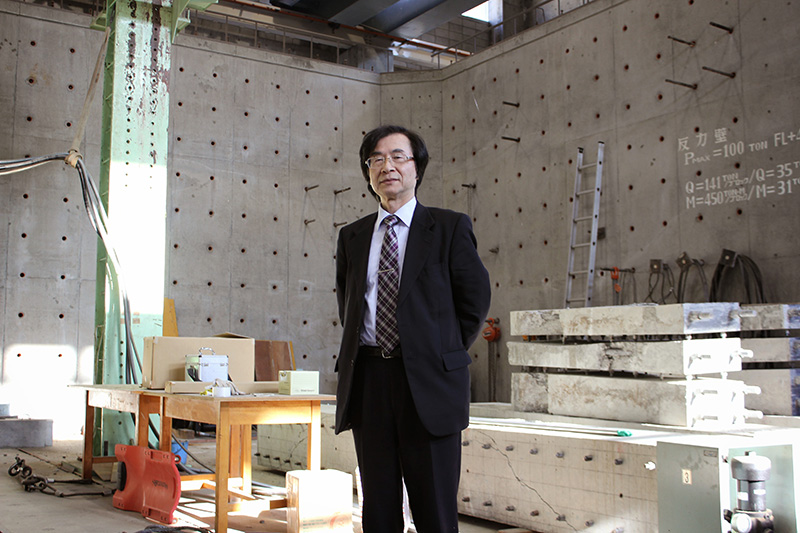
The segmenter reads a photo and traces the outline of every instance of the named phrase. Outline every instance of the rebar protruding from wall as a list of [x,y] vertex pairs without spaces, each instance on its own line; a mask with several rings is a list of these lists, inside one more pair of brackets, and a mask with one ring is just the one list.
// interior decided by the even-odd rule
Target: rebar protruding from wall
[[694,47],[696,44],[696,40],[688,41],[672,36],[668,36],[668,39],[670,39],[674,41],[679,43],[684,44],[690,47]]
[[346,188],[334,190],[334,194],[337,195],[344,192],[348,191],[352,188],[350,187],[346,187]]
[[502,103],[505,105],[513,106],[518,108],[520,105],[520,103],[518,102],[503,101]]
[[674,80],[669,79],[665,79],[665,83],[666,82],[682,86],[696,90],[697,88],[697,84],[691,84]]
[[462,184],[462,187],[472,189],[476,189],[476,184],[474,183],[470,183],[472,184]]
[[334,222],[333,225],[334,228],[338,228],[339,227],[347,224],[347,222]]
[[733,29],[734,28],[727,26],[711,21],[709,24],[714,27],[724,30],[731,34],[733,33]]
[[307,192],[314,189],[319,187],[319,185],[311,185],[313,186],[308,186],[304,187],[304,191]]
[[316,221],[314,220],[316,219],[305,219],[304,222],[305,225],[308,225]]
[[735,72],[726,72],[715,69],[705,66],[703,66],[702,69],[711,72],[721,75],[725,76],[732,79],[735,78]]
[[507,140],[519,143],[521,139],[522,138],[517,137],[513,137],[504,136],[500,137],[505,140]]

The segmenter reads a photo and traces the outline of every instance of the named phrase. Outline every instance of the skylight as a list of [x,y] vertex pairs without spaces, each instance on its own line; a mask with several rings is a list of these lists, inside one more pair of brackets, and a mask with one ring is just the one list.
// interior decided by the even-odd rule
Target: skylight
[[463,13],[462,12],[462,16],[468,17],[479,20],[485,22],[489,22],[489,0]]

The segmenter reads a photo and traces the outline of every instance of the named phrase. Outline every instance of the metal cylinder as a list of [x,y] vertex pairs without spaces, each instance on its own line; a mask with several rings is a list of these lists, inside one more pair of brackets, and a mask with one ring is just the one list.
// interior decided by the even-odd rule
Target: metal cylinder
[[771,462],[769,458],[756,455],[756,452],[748,451],[745,456],[734,457],[731,462],[732,477],[737,480],[737,506],[739,510],[760,512],[766,510],[766,496],[765,481],[770,479],[771,469]]

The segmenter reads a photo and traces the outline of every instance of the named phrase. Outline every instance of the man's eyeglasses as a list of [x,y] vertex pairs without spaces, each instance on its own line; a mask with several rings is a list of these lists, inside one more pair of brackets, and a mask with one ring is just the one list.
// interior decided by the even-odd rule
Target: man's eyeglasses
[[[381,168],[385,163],[387,159],[385,156],[374,156],[369,158],[365,161],[365,165],[370,169],[377,168]],[[413,157],[401,152],[390,154],[388,159],[395,165],[401,164],[414,159]]]

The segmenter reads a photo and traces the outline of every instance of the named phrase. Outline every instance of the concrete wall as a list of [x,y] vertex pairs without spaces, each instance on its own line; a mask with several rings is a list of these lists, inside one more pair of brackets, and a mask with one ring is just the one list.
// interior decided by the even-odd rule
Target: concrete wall
[[[382,122],[398,122],[421,131],[433,155],[419,198],[424,203],[462,210],[473,217],[480,253],[490,272],[494,289],[491,314],[506,328],[511,310],[563,307],[574,163],[579,146],[593,162],[598,140],[605,142],[605,165],[597,267],[635,268],[639,302],[647,296],[649,259],[671,262],[682,252],[705,261],[709,279],[723,247],[750,256],[760,266],[770,301],[800,301],[797,269],[800,178],[800,93],[794,60],[800,52],[794,24],[800,17],[799,4],[762,0],[745,3],[653,0],[597,0],[442,71],[380,75],[178,35],[172,55],[167,295],[175,300],[180,334],[202,336],[229,330],[262,339],[292,339],[299,367],[321,369],[323,390],[332,391],[339,330],[333,288],[336,227],[374,209],[358,170],[357,150],[362,132]],[[80,193],[73,170],[57,163],[24,173],[0,177],[4,277],[0,276],[3,351],[1,400],[36,416],[54,416],[50,405],[33,408],[36,397],[91,378],[95,240],[80,204]],[[0,121],[10,134],[0,136],[0,159],[64,151],[69,143],[101,37],[87,28],[88,18],[42,7],[0,0]],[[474,400],[487,399],[487,343],[479,340],[472,349]],[[99,106],[87,135],[84,155],[97,177]],[[498,400],[509,400],[511,375],[501,341]],[[595,282],[595,306],[612,303],[610,277],[603,272]],[[687,297],[701,299],[696,278]],[[667,37],[696,42],[691,48]],[[633,300],[629,279],[624,302]],[[694,90],[665,80],[698,85]],[[732,34],[709,23],[733,27]],[[81,412],[69,419],[80,426]],[[732,78],[702,68],[736,74]]]

